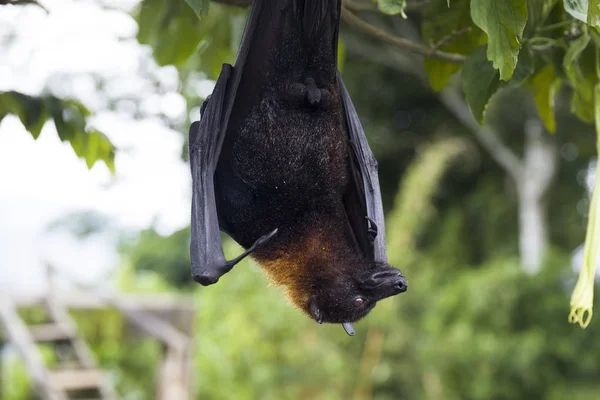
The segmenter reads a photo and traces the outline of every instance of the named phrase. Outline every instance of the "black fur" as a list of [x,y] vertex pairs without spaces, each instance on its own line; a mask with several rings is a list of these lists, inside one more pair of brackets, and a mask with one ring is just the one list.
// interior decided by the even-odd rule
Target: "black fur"
[[[349,154],[348,137],[344,130],[339,94],[330,95],[335,86],[337,58],[336,47],[322,43],[334,43],[337,38],[336,29],[325,29],[335,23],[326,11],[338,2],[333,1],[310,2],[305,5],[305,0],[294,0],[285,7],[294,7],[296,18],[283,20],[282,37],[277,38],[279,45],[273,46],[259,68],[263,83],[258,91],[260,102],[253,107],[240,125],[239,133],[233,141],[232,158],[221,162],[215,176],[215,184],[221,205],[226,211],[221,219],[242,246],[247,247],[266,232],[279,228],[277,239],[266,246],[275,248],[282,241],[293,237],[314,219],[318,220],[320,215],[330,215],[343,210],[342,197],[348,186]],[[319,102],[311,102],[310,94],[318,92]]]
[[[375,162],[337,70],[337,46],[341,0],[255,0],[235,68],[226,66],[204,113],[201,124],[191,127],[190,150],[195,184],[192,223],[192,260],[195,279],[204,285],[213,284],[251,250],[275,282],[284,286],[293,302],[318,322],[353,322],[365,316],[379,300],[406,290],[406,281],[400,272],[386,264],[384,224]],[[214,248],[221,243],[215,227],[215,212],[218,217],[218,226],[248,250],[244,255],[230,262],[225,261],[222,250]]]

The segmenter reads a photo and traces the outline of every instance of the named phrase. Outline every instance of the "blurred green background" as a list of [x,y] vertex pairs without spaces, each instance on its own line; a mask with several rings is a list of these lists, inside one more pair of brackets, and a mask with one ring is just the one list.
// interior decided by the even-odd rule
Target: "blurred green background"
[[[174,292],[192,295],[198,311],[193,350],[193,380],[196,399],[600,399],[600,319],[594,319],[586,330],[567,323],[570,294],[575,284],[585,232],[596,140],[593,126],[573,116],[569,104],[571,89],[563,86],[555,100],[556,133],[545,132],[529,88],[507,85],[487,105],[485,127],[475,123],[454,82],[441,94],[432,90],[425,74],[422,57],[382,43],[343,22],[340,46],[340,68],[380,166],[380,177],[387,220],[389,261],[404,272],[411,284],[407,293],[380,303],[368,317],[356,325],[356,337],[347,337],[340,326],[319,326],[291,306],[251,259],[238,265],[215,286],[203,288],[190,281],[189,226],[180,223],[164,229],[152,219],[123,228],[118,218],[93,203],[64,208],[46,232],[60,229],[79,239],[70,242],[74,247],[96,235],[115,238],[110,244],[119,256],[95,277],[127,292]],[[80,1],[91,9],[87,15],[75,13],[76,2],[43,2],[50,14],[35,5],[0,6],[0,47],[5,61],[19,56],[16,40],[36,40],[45,33],[41,29],[27,36],[22,27],[29,21],[43,21],[55,12],[81,19],[76,29],[89,30],[85,22],[104,15],[127,19],[134,32],[110,38],[144,50],[145,62],[133,69],[146,86],[119,94],[119,64],[106,71],[56,72],[36,89],[11,86],[11,78],[0,79],[0,115],[16,114],[34,137],[54,121],[59,139],[68,143],[96,174],[105,174],[110,185],[131,165],[118,159],[137,140],[151,140],[141,135],[120,146],[116,128],[89,123],[93,116],[104,113],[106,119],[123,117],[168,127],[176,137],[181,164],[187,158],[185,138],[190,121],[199,118],[198,108],[224,62],[233,63],[248,9],[212,3],[207,16],[199,20],[184,1]],[[156,342],[127,338],[121,315],[110,311],[74,316],[103,367],[110,371],[124,399],[151,399],[160,349]],[[415,40],[433,2],[409,9],[408,20],[382,15],[365,2],[364,20],[397,35]],[[32,399],[25,369],[7,345],[2,358],[2,400]],[[506,153],[526,166],[539,190],[533,197],[524,196],[506,162],[498,161]],[[147,98],[174,92],[184,101],[181,112],[147,112]],[[92,79],[85,97],[62,91],[72,74]],[[17,135],[9,132],[18,122],[7,117],[0,127],[1,144],[9,153]],[[169,89],[152,71],[164,66],[177,75]],[[230,258],[242,249],[229,240],[226,250]],[[0,179],[0,205],[10,194]],[[7,64],[0,73],[15,73],[18,63]],[[181,207],[187,216],[189,203],[172,202],[168,207]],[[159,173],[147,177],[153,186],[160,186]],[[2,269],[28,268],[3,261]],[[0,282],[10,286],[9,271]],[[4,163],[0,175],[12,174]],[[96,102],[89,93],[102,97]],[[83,41],[81,47],[95,47]]]

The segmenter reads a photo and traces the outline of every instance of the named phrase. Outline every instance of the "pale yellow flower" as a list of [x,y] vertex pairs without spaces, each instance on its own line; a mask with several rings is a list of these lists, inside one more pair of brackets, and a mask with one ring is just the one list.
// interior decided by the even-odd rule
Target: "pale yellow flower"
[[[597,163],[596,178],[590,208],[584,251],[583,263],[578,280],[572,295],[570,303],[571,309],[569,316],[569,323],[577,323],[583,328],[587,327],[591,320],[593,313],[593,308],[594,285],[597,267],[600,262],[600,156]],[[598,155],[600,155],[600,84],[596,84],[594,92],[595,96],[595,108]]]

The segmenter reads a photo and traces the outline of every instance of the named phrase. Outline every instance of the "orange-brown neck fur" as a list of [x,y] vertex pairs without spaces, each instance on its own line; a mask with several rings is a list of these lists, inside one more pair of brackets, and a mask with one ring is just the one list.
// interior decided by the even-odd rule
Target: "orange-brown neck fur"
[[279,244],[277,250],[268,253],[259,251],[255,256],[261,266],[267,273],[272,282],[284,288],[291,303],[309,315],[308,304],[309,296],[317,291],[320,281],[332,281],[336,275],[341,275],[352,270],[360,261],[355,244],[338,220],[329,222],[319,221],[317,225],[308,229],[306,234],[294,240]]

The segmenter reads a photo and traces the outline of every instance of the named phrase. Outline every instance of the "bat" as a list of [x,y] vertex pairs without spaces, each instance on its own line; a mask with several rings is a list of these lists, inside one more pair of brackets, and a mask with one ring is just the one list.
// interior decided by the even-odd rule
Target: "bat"
[[[354,335],[353,323],[367,315],[379,300],[407,291],[407,281],[401,272],[387,263],[384,219],[376,162],[338,69],[337,51],[341,6],[341,0],[254,0],[234,66],[225,63],[213,91],[202,105],[200,120],[190,125],[189,149],[193,188],[190,249],[193,279],[204,286],[214,284],[246,256],[252,255],[275,284],[283,287],[290,301],[318,323],[341,323],[349,335]],[[225,232],[246,250],[236,258],[228,261],[224,256],[220,232]]]

